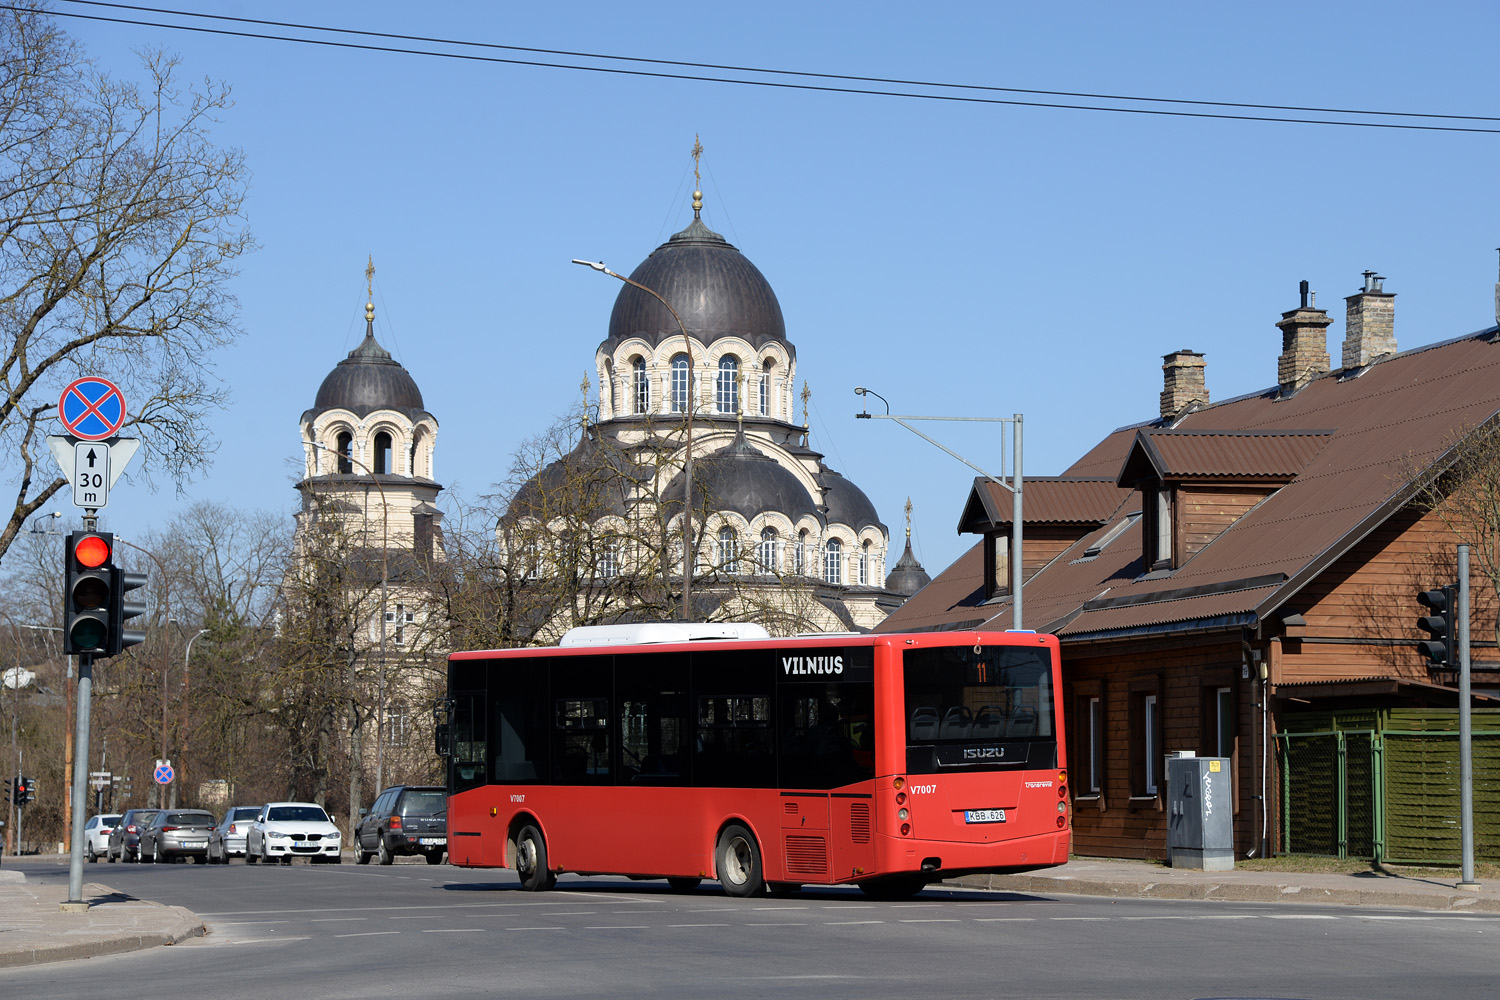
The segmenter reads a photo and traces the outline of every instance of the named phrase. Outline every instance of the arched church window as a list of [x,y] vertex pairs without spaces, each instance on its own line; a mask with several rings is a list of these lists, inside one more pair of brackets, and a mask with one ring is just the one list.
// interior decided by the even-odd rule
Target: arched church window
[[777,573],[777,556],[778,532],[773,528],[766,527],[761,533],[758,560],[759,566],[762,571],[768,573]]
[[871,543],[867,541],[862,544],[858,566],[858,583],[862,586],[868,585],[870,573],[872,556]]
[[769,416],[769,405],[771,378],[770,373],[774,362],[767,360],[760,375],[758,394],[759,415],[764,416]]
[[392,459],[392,441],[389,433],[383,431],[376,434],[374,441],[374,473],[379,474],[389,474],[393,471],[391,465]]
[[825,551],[824,566],[824,580],[831,584],[843,584],[842,559],[842,544],[837,538],[828,539]]
[[807,552],[808,534],[806,530],[801,530],[798,535],[794,551],[794,571],[798,574],[805,574],[807,570]]
[[689,360],[687,354],[678,354],[671,359],[672,412],[678,413],[687,412],[689,371]]
[[353,474],[352,450],[353,438],[351,432],[345,431],[338,434],[336,441],[336,449],[338,454],[337,469],[338,474]]
[[739,400],[738,368],[739,360],[730,354],[720,358],[716,390],[716,407],[719,413],[737,413]]
[[634,359],[633,366],[635,413],[640,414],[648,414],[650,410],[650,383],[645,359],[639,356]]
[[740,571],[738,541],[734,528],[726,526],[720,530],[718,537],[718,560],[723,572],[737,575]]

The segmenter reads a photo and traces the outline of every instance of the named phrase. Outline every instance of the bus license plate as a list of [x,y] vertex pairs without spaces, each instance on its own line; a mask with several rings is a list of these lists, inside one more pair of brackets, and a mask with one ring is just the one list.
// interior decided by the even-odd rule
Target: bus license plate
[[1001,823],[1006,821],[1005,810],[1000,809],[965,810],[965,823]]

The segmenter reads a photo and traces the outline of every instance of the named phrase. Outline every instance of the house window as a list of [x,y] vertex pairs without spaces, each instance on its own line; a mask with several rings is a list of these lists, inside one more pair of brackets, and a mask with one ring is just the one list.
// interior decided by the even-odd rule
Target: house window
[[384,733],[385,746],[401,748],[408,746],[411,740],[411,714],[403,707],[388,707],[385,712]]
[[1132,679],[1130,693],[1130,774],[1132,798],[1156,798],[1162,780],[1163,758],[1163,728],[1160,698],[1161,682],[1158,676]]
[[617,578],[619,574],[619,567],[621,543],[619,539],[606,537],[603,541],[599,554],[598,575],[601,579],[609,580]]
[[720,530],[718,537],[718,560],[723,571],[730,574],[736,574],[740,572],[738,542],[734,529],[726,526]]
[[764,573],[777,573],[777,554],[778,532],[773,528],[766,528],[761,532],[758,559],[759,567]]
[[686,354],[678,354],[671,359],[671,405],[672,411],[677,413],[686,412],[688,407],[689,385],[689,361]]
[[828,540],[825,551],[824,566],[824,580],[831,584],[843,584],[842,559],[842,546],[840,541],[835,538]]
[[392,641],[398,645],[404,644],[405,638],[405,627],[414,622],[414,613],[407,610],[404,604],[397,604],[394,611],[386,610],[384,619],[388,627],[393,626]]
[[637,356],[633,363],[635,413],[640,414],[646,414],[650,412],[650,382],[645,359]]
[[374,441],[374,474],[391,474],[392,450],[392,442],[390,434],[382,431],[376,434]]
[[1076,720],[1076,750],[1079,770],[1074,774],[1074,786],[1077,793],[1086,796],[1096,796],[1102,794],[1104,755],[1104,714],[1102,697],[1098,695],[1089,695],[1078,698]]
[[1173,568],[1173,548],[1174,542],[1173,519],[1173,499],[1171,490],[1164,484],[1159,484],[1149,493],[1145,537],[1146,546],[1145,563],[1148,570]]
[[716,406],[719,413],[737,413],[739,404],[738,359],[730,354],[720,359],[719,365],[716,392]]

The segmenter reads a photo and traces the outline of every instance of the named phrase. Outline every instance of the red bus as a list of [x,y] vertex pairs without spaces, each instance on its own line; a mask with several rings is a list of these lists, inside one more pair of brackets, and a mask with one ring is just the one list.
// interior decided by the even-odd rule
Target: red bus
[[907,897],[933,881],[965,873],[1026,871],[1066,863],[1070,842],[1057,639],[1023,632],[955,632],[770,638],[759,626],[708,626],[685,623],[574,629],[558,647],[453,653],[437,743],[448,764],[450,864],[515,869],[525,890],[548,890],[562,872],[666,879],[679,892],[716,878],[730,895],[746,896],[810,885],[856,884],[873,897]]

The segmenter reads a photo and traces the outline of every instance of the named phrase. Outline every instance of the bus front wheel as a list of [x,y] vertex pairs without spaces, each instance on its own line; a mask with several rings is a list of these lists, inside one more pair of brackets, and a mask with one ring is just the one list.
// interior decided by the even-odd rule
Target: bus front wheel
[[760,894],[764,887],[760,853],[754,837],[749,830],[735,823],[726,828],[720,838],[716,853],[717,874],[724,889],[729,896],[748,897]]
[[555,875],[548,870],[545,842],[539,830],[529,825],[522,828],[516,839],[516,869],[519,876],[522,889],[529,891],[542,891],[552,888],[555,883]]

